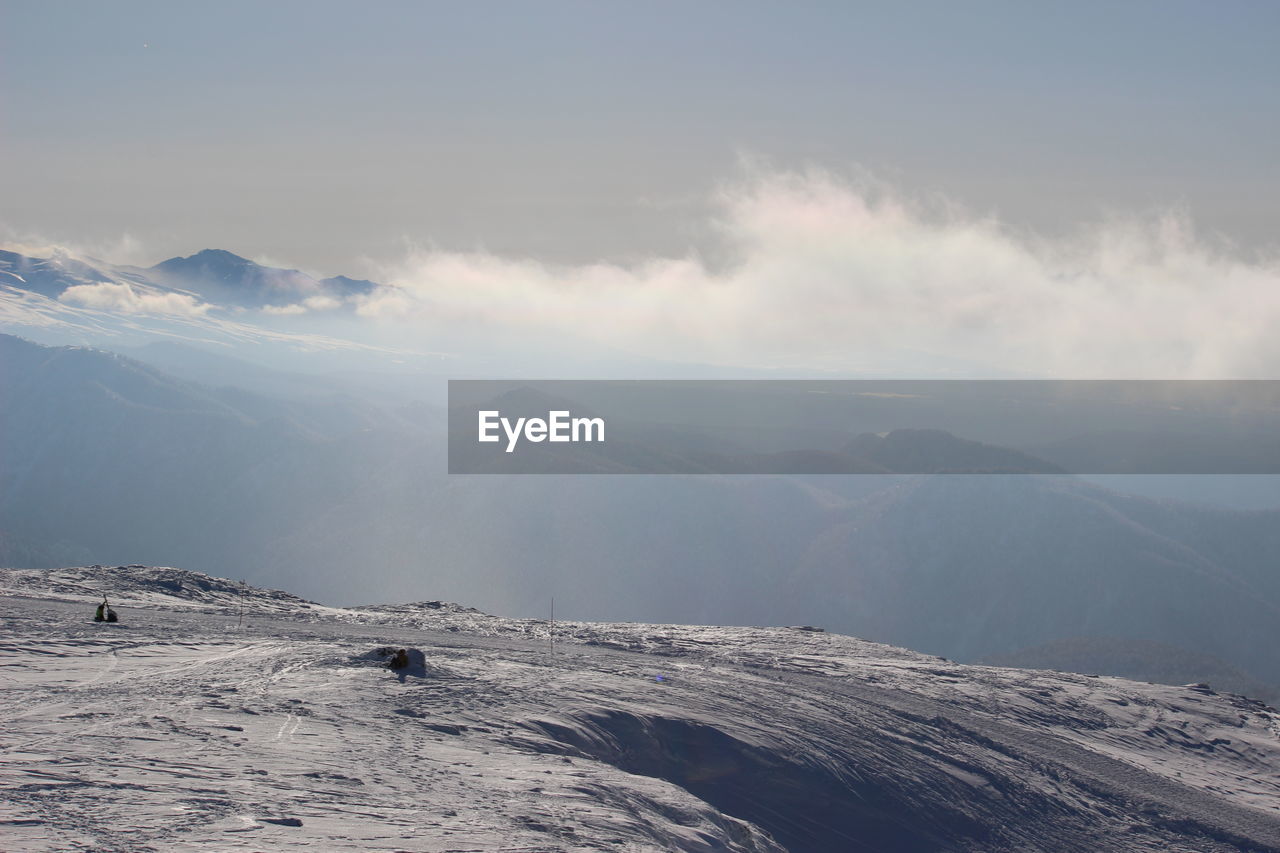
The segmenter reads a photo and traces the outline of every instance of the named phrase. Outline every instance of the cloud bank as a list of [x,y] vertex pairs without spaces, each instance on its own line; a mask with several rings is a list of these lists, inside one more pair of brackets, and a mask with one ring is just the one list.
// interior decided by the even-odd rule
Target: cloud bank
[[267,314],[281,316],[301,315],[314,311],[332,311],[342,306],[343,302],[334,297],[322,294],[318,294],[304,299],[299,302],[291,303],[284,305],[264,305],[260,310]]
[[212,307],[186,294],[138,290],[128,284],[103,282],[69,287],[58,296],[59,301],[72,305],[96,310],[130,314],[153,314],[192,317],[204,315]]
[[1045,239],[943,201],[911,199],[874,180],[851,181],[820,172],[756,172],[717,194],[715,227],[727,261],[713,264],[694,253],[682,258],[656,258],[630,265],[603,263],[567,267],[482,253],[415,250],[404,263],[383,271],[387,285],[360,301],[359,314],[386,322],[485,334],[538,330],[665,360],[861,373],[903,364],[902,354],[926,354],[934,365],[954,364],[959,374],[985,372],[1072,378],[1274,378],[1280,374],[1280,262],[1277,258],[1247,259],[1195,234],[1188,215],[1175,212],[1110,219],[1065,238]]

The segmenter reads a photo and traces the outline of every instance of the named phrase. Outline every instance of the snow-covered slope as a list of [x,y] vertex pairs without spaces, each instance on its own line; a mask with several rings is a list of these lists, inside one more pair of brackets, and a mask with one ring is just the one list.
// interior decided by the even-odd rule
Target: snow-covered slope
[[[89,567],[42,572],[0,571],[0,850],[311,850],[520,851],[589,850],[859,851],[868,850],[1280,850],[1280,716],[1263,704],[1202,687],[1172,687],[1059,673],[969,666],[811,629],[569,623],[501,619],[444,602],[338,609],[177,569]],[[399,676],[380,666],[379,646],[423,649],[426,665]],[[120,625],[95,625],[88,618],[104,590],[122,617]]]
[[30,596],[67,601],[99,601],[105,594],[111,603],[133,607],[160,607],[176,609],[197,609],[216,613],[239,612],[242,607],[255,614],[277,613],[300,616],[309,612],[330,610],[285,592],[252,587],[241,582],[175,568],[134,565],[109,567],[95,566],[47,570],[0,570],[0,594],[14,596]]

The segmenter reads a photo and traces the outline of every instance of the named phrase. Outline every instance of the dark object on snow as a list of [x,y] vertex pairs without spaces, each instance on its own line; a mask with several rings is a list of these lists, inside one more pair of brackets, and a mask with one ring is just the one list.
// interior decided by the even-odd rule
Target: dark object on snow
[[95,622],[103,622],[114,623],[119,621],[116,612],[109,607],[105,594],[103,601],[96,609],[94,619]]
[[258,819],[263,822],[276,825],[294,827],[300,827],[304,824],[300,819],[291,817],[277,818],[264,817]]
[[402,683],[408,676],[423,678],[428,676],[425,653],[421,650],[413,647],[400,648],[383,646],[376,649],[362,659],[381,659],[382,665],[394,672]]

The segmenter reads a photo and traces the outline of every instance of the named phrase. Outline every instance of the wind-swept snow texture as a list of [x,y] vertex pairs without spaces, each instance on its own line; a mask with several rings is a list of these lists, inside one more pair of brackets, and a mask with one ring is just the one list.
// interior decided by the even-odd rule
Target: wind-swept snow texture
[[[93,568],[0,572],[0,850],[11,851],[578,851],[933,851],[1280,850],[1280,715],[1260,703],[1198,687],[1173,687],[1049,672],[969,666],[816,630],[573,623],[550,624],[498,618],[443,602],[340,609],[177,569]],[[379,647],[423,649],[427,665],[399,675],[383,667]],[[92,607],[104,590],[123,618],[117,626],[91,624]]]

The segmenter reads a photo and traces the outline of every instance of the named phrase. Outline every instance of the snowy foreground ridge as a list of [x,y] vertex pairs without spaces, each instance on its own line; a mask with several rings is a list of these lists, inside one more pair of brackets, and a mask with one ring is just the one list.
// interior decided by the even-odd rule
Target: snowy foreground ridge
[[[1280,850],[1280,715],[1260,703],[1200,687],[1172,687],[1058,673],[958,665],[926,655],[808,629],[557,623],[553,655],[547,622],[502,619],[441,602],[348,609],[322,607],[284,593],[248,588],[240,628],[238,584],[178,569],[94,567],[45,571],[0,570],[0,851],[574,851]],[[379,666],[378,646],[421,648],[427,663],[401,676]],[[119,626],[89,621],[104,588],[122,617]]]

